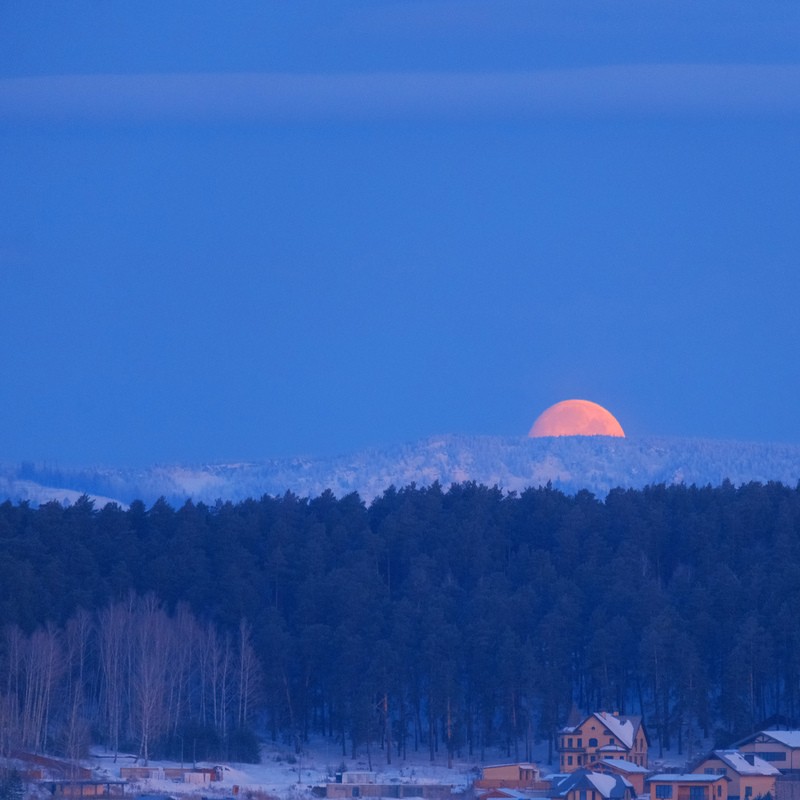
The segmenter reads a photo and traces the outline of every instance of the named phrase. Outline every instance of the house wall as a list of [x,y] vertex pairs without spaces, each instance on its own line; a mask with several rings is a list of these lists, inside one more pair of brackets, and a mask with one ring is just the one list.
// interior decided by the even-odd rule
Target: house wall
[[[712,782],[706,781],[698,781],[694,782],[690,780],[672,781],[659,781],[651,780],[649,784],[650,788],[650,800],[696,800],[693,792],[698,792],[698,797],[702,797],[702,800],[727,800],[728,796],[727,786],[728,782],[723,775],[717,780]],[[671,787],[671,796],[667,798],[662,796],[659,787]]]
[[591,789],[583,789],[585,790],[574,789],[566,794],[564,800],[603,800],[603,799],[599,792]]
[[520,777],[520,769],[518,764],[510,764],[508,765],[503,765],[484,767],[482,771],[483,779],[488,780],[515,781],[519,781]]
[[[740,780],[740,796],[741,800],[747,800],[748,797],[752,798],[763,797],[768,794],[775,798],[775,776],[742,776]],[[751,790],[748,796],[748,786]]]
[[549,784],[540,780],[540,774],[538,768],[529,764],[509,764],[484,767],[482,771],[482,776],[474,785],[478,788],[549,788]]

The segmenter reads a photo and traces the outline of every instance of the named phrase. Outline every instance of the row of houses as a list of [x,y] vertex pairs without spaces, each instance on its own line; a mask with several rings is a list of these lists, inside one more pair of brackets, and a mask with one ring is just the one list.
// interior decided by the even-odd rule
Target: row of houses
[[575,718],[559,732],[557,746],[560,772],[543,778],[534,764],[499,765],[484,768],[474,788],[481,800],[539,798],[554,800],[634,800],[641,797],[650,800],[756,800],[769,797],[776,798],[777,781],[794,776],[800,781],[800,731],[761,731],[736,743],[729,749],[716,750],[699,759],[685,772],[657,772],[650,769],[648,760],[649,738],[641,717],[601,711]]

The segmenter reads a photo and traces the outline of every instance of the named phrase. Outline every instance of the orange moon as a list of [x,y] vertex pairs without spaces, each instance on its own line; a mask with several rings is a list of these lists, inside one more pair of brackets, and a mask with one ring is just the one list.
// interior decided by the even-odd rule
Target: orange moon
[[530,437],[577,436],[592,436],[597,435],[621,437],[625,436],[623,429],[614,416],[600,405],[587,400],[572,399],[559,402],[548,408],[536,419],[528,435]]

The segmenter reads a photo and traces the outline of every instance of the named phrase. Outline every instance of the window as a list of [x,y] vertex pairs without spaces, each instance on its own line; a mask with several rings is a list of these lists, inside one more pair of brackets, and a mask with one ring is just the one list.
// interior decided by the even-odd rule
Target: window
[[752,797],[753,791],[753,787],[751,786],[746,786],[745,789],[745,798],[749,798]]
[[590,738],[588,741],[588,746],[591,747],[597,747],[598,745],[598,740],[595,738]]
[[656,785],[656,797],[660,800],[669,800],[672,796],[672,785]]
[[580,790],[579,795],[579,800],[587,800],[587,791],[585,790]]
[[786,761],[786,752],[776,752],[766,751],[766,752],[757,753],[761,758],[769,762],[776,761]]
[[571,755],[567,757],[567,761],[568,765],[572,765],[573,763],[573,758]]
[[615,739],[613,736],[609,736],[609,744],[613,745],[614,744],[616,743]]
[[704,774],[711,775],[711,774],[715,774],[715,770],[712,768],[708,768],[708,767],[704,769]]
[[570,738],[566,741],[568,741],[568,747],[571,748],[573,747],[573,740],[574,739]]
[[706,796],[705,786],[689,786],[689,800],[704,800]]
[[578,738],[577,741],[577,746],[579,749],[583,747],[582,742],[582,738]]

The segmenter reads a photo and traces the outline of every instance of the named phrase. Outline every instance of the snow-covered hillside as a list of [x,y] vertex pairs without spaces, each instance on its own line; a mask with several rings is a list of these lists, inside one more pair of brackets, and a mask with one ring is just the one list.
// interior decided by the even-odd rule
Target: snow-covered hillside
[[189,498],[212,505],[218,499],[236,501],[265,494],[282,495],[288,490],[301,496],[316,496],[329,488],[337,497],[356,491],[368,502],[392,485],[398,488],[409,484],[426,485],[438,480],[445,488],[454,482],[473,481],[514,492],[548,483],[570,494],[585,489],[602,496],[614,487],[637,488],[653,483],[720,484],[726,479],[736,485],[753,481],[778,481],[794,486],[800,478],[800,445],[750,443],[693,439],[584,437],[538,438],[443,435],[400,446],[366,450],[345,456],[324,459],[302,458],[230,464],[156,466],[143,470],[96,468],[70,470],[26,464],[0,466],[0,497],[39,503],[52,499],[69,502],[83,492],[96,499],[98,507],[111,498],[125,505],[137,498],[149,504],[162,496],[175,505]]

